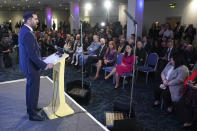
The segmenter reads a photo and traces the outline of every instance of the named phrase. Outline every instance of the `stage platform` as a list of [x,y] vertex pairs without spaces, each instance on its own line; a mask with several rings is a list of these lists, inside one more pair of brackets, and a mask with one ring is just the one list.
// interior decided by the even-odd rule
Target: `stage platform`
[[[29,120],[27,113],[26,115],[25,93],[26,81],[25,79],[21,79],[19,80],[3,82],[0,83],[0,131],[55,131],[107,131],[109,130],[98,121],[89,113],[75,101],[69,96],[65,93],[66,101],[69,106],[75,111],[75,114],[52,120],[48,120],[40,122],[30,121]],[[39,103],[39,107],[43,107],[48,106],[50,102],[53,96],[52,97],[53,87],[53,81],[48,77],[43,77],[45,76],[41,77],[40,86]]]

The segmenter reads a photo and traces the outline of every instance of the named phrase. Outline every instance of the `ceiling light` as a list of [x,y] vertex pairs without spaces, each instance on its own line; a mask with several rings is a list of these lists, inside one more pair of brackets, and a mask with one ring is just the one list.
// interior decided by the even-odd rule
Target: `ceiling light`
[[7,3],[7,1],[4,1],[4,3]]
[[85,5],[85,9],[88,11],[92,9],[92,5],[90,3],[86,3]]
[[104,27],[105,26],[105,22],[101,22],[101,26]]
[[105,0],[104,5],[107,9],[111,8],[112,3],[110,2],[112,1],[106,1]]
[[38,4],[42,3],[40,2],[39,0]]

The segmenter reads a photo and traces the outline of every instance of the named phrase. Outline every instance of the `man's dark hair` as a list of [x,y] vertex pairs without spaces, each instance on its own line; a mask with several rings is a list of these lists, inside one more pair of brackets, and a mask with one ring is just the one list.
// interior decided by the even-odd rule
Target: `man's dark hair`
[[33,14],[37,14],[36,13],[32,11],[27,11],[29,12],[25,12],[23,16],[24,19],[24,23],[26,23],[29,18],[33,18]]

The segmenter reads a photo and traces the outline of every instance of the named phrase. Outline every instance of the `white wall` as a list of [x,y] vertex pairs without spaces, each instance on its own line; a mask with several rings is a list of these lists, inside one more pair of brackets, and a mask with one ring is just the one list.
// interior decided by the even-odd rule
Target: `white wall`
[[[181,20],[181,24],[185,25],[192,24],[197,28],[197,0],[161,0],[147,1],[145,0],[144,9],[144,28],[147,30],[151,27],[152,23],[157,20],[158,21],[161,23],[165,23],[167,17],[175,17],[177,16],[182,18]],[[171,3],[173,2],[177,3],[176,6],[177,7],[173,9],[169,8],[169,4]]]

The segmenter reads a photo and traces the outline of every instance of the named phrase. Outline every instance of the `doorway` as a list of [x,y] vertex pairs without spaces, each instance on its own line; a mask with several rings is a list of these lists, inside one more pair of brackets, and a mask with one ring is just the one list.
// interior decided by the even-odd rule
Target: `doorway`
[[166,23],[169,23],[170,24],[172,29],[174,30],[177,24],[177,22],[181,23],[181,17],[177,16],[175,17],[167,17],[166,19]]

